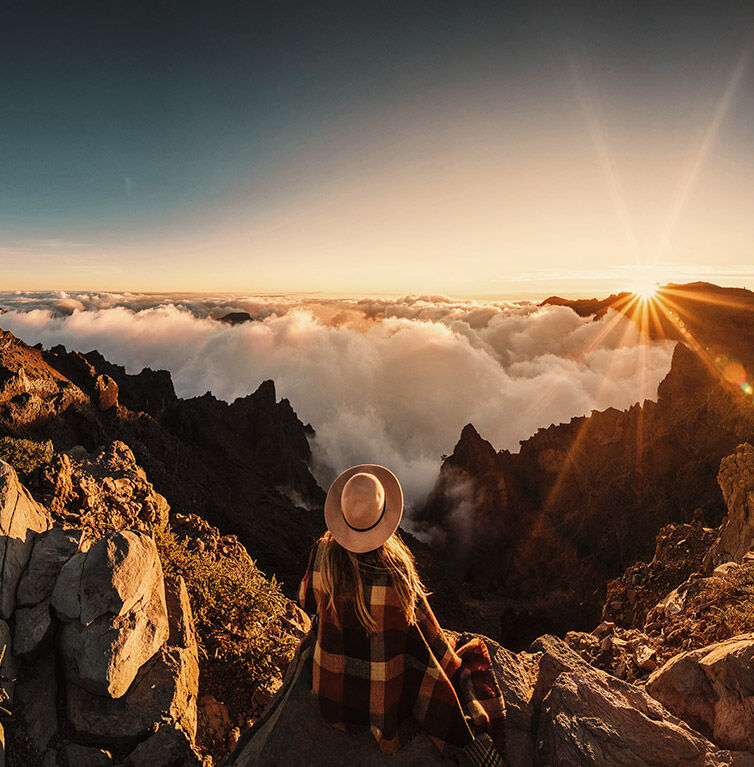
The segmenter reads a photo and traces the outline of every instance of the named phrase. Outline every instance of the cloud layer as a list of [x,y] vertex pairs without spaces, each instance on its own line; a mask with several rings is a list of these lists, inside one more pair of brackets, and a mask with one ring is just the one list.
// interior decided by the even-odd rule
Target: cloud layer
[[[442,454],[451,452],[463,426],[470,421],[498,449],[514,449],[539,428],[607,407],[623,408],[656,395],[658,385],[669,369],[672,349],[669,343],[645,343],[630,321],[609,315],[599,323],[580,318],[568,308],[520,304],[459,301],[442,297],[407,297],[395,300],[276,297],[220,297],[53,293],[49,294],[0,294],[0,325],[29,343],[58,344],[84,352],[94,349],[135,373],[145,366],[170,370],[179,396],[192,397],[208,391],[228,401],[251,392],[267,377],[275,380],[279,396],[288,397],[301,418],[315,427],[316,474],[325,487],[341,469],[358,462],[379,462],[394,469],[404,485],[409,502],[420,502],[434,482]],[[231,311],[247,311],[255,320],[234,327],[213,319]]]

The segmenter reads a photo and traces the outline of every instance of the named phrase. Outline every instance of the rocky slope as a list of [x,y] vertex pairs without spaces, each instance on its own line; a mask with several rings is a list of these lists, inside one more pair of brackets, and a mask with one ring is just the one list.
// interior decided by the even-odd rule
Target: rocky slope
[[[728,516],[717,531],[694,524],[671,524],[658,535],[653,561],[634,566],[612,586],[613,597],[635,587],[645,589],[641,602],[652,607],[620,613],[626,624],[603,620],[591,633],[569,632],[564,641],[548,635],[537,638],[529,648],[516,654],[485,638],[506,703],[508,763],[514,767],[584,767],[700,765],[753,765],[754,757],[750,703],[754,690],[751,668],[754,650],[754,552],[741,523],[749,516],[748,488],[754,468],[754,450],[745,444],[722,462],[718,479],[728,504]],[[310,681],[301,665],[291,665],[289,677],[257,725],[244,735],[226,765],[244,767],[309,765],[390,764],[400,767],[465,763],[456,752],[437,753],[421,732],[393,758],[380,754],[368,732],[341,733],[325,725],[308,695]],[[728,550],[730,542],[737,542],[738,561],[724,561],[706,576],[702,570],[715,564],[710,553]],[[716,608],[717,618],[698,619],[703,609]],[[693,589],[706,596],[701,605],[689,595]],[[605,611],[618,609],[608,602]]]
[[[322,508],[323,494],[309,470],[311,427],[301,424],[287,400],[276,401],[274,383],[265,380],[256,392],[227,405],[208,394],[187,401],[176,397],[168,372],[146,369],[132,376],[94,352],[84,355],[57,347],[49,351],[27,346],[9,333],[0,331],[0,434],[51,441],[56,454],[48,469],[27,478],[33,490],[56,499],[52,507],[56,513],[83,514],[93,522],[99,511],[80,507],[83,498],[108,514],[140,515],[147,524],[166,512],[159,495],[168,498],[174,513],[199,515],[225,532],[237,534],[268,572],[274,572],[294,589],[310,543],[321,530],[321,515],[312,509]],[[95,486],[103,472],[112,477],[115,487],[102,487],[96,499],[78,480],[83,468],[90,472]],[[137,464],[157,490],[153,508],[144,508],[140,494],[144,478],[135,476]],[[125,443],[134,461],[106,452],[115,441]],[[111,462],[122,463],[122,470],[112,472]]]
[[[438,482],[418,516],[426,532],[432,536],[456,577],[482,590],[499,615],[498,639],[523,646],[539,633],[589,627],[598,619],[607,582],[637,560],[649,559],[658,530],[669,522],[699,522],[709,527],[719,524],[725,511],[715,480],[720,460],[744,440],[754,439],[754,409],[748,396],[724,377],[724,367],[709,361],[728,334],[735,336],[724,359],[748,360],[752,355],[750,336],[740,330],[751,325],[754,294],[733,290],[725,305],[718,288],[710,294],[698,286],[684,286],[684,292],[695,293],[695,302],[687,302],[684,316],[695,316],[695,351],[684,343],[676,345],[671,370],[659,387],[657,403],[648,401],[623,412],[611,409],[544,429],[522,443],[519,453],[497,452],[468,424],[452,454],[444,461]],[[707,317],[712,327],[706,331],[704,354],[699,351],[703,323],[698,317]],[[675,296],[673,306],[681,305],[682,297]]]

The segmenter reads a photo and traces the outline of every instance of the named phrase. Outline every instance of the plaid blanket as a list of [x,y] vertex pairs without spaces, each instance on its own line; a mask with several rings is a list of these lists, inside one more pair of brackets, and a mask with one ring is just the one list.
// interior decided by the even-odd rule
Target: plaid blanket
[[492,669],[486,646],[477,638],[456,642],[444,634],[425,598],[417,604],[417,623],[411,626],[407,622],[388,572],[367,554],[360,557],[366,598],[379,629],[373,634],[367,634],[348,605],[335,599],[341,626],[337,626],[323,603],[320,565],[323,548],[320,543],[312,551],[299,593],[299,600],[304,611],[318,614],[316,642],[309,662],[314,693],[325,721],[342,730],[350,726],[369,726],[383,752],[395,753],[415,732],[417,722],[441,752],[448,744],[465,749],[473,764],[491,767],[503,764],[500,754],[504,751],[504,703]]

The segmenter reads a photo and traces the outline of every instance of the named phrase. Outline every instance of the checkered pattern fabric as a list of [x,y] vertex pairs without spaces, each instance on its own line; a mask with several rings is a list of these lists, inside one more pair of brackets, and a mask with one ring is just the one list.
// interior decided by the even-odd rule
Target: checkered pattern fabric
[[[417,606],[417,623],[408,625],[388,572],[371,555],[360,555],[366,598],[379,630],[369,635],[359,623],[349,604],[336,598],[340,627],[335,623],[322,595],[320,564],[324,545],[319,543],[312,551],[306,573],[300,585],[299,600],[304,611],[318,614],[316,642],[310,663],[313,690],[323,716],[331,725],[343,730],[350,726],[369,726],[383,752],[394,753],[406,742],[411,728],[405,726],[412,720],[419,724],[441,752],[447,744],[464,748],[473,760],[475,735],[485,732],[490,737],[480,740],[476,748],[485,753],[503,753],[505,709],[486,647],[478,638],[470,637],[455,643],[444,634],[426,600],[422,599]],[[491,761],[473,761],[486,767],[503,763]]]

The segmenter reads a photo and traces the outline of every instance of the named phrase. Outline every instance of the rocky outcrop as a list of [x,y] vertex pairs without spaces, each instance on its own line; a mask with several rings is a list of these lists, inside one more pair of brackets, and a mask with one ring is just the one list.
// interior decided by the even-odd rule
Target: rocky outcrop
[[[592,667],[554,636],[543,636],[528,651],[514,655],[487,639],[497,678],[506,700],[508,749],[506,756],[512,767],[614,767],[618,765],[656,767],[676,767],[680,764],[702,767],[754,765],[754,754],[722,749],[676,717],[643,690]],[[227,763],[228,767],[253,767],[264,765],[347,765],[354,764],[407,766],[454,764],[455,753],[439,754],[421,732],[392,758],[381,754],[368,731],[343,733],[324,723],[309,695],[311,683],[303,663],[297,665],[260,722],[243,736]]]
[[[725,512],[716,479],[721,459],[732,452],[745,434],[754,435],[754,413],[749,402],[725,386],[691,349],[679,343],[674,352],[671,371],[660,386],[657,403],[648,401],[623,412],[611,409],[542,430],[522,443],[519,453],[494,452],[472,427],[466,427],[452,454],[443,463],[439,479],[424,508],[416,512],[417,521],[458,576],[499,599],[500,637],[509,645],[519,645],[550,628],[562,633],[570,629],[587,630],[600,621],[605,584],[638,560],[650,560],[658,531],[670,522],[716,526]],[[650,593],[627,617],[636,622],[653,598]]]
[[730,752],[719,748],[669,712],[643,690],[590,667],[558,640],[552,637],[542,637],[530,648],[534,652],[541,652],[534,695],[539,704],[539,714],[536,726],[537,763],[541,765],[565,766],[586,765],[609,767],[616,765],[658,766],[695,765],[701,766],[722,765],[754,765],[754,755]]
[[77,685],[97,694],[118,698],[125,694],[139,670],[168,639],[169,631],[162,572],[154,541],[146,534],[127,531],[102,538],[87,552],[78,554],[66,566],[79,576],[72,579],[63,576],[58,583],[63,585],[53,592],[52,603],[64,623],[60,638],[65,674]]
[[38,482],[38,493],[55,518],[65,524],[83,528],[90,537],[96,538],[108,531],[135,528],[149,530],[154,525],[163,527],[167,524],[170,508],[165,498],[155,490],[142,467],[138,465],[131,449],[124,443],[117,440],[91,454],[79,445],[65,452],[55,454],[50,464],[44,469]]
[[37,504],[26,489],[19,481],[15,471],[6,463],[0,460],[0,617],[7,620],[12,614],[16,605],[16,592],[23,573],[31,555],[35,537],[50,528],[51,520],[43,508]]
[[[188,767],[199,763],[193,748],[197,725],[198,651],[186,586],[180,579],[169,579],[166,586],[154,541],[148,533],[135,530],[110,533],[90,545],[78,530],[55,528],[48,530],[49,520],[4,463],[6,486],[14,488],[15,512],[10,530],[29,545],[0,572],[0,586],[5,594],[18,594],[18,599],[8,603],[10,625],[0,620],[0,644],[4,649],[0,674],[15,715],[11,732],[11,764],[120,764],[132,751],[154,737],[159,725],[161,736],[138,754],[140,767]],[[160,761],[157,747],[163,744],[173,761]]]
[[[0,330],[0,433],[52,441],[56,453],[50,465],[25,479],[37,498],[47,504],[61,525],[86,527],[94,538],[109,531],[135,527],[143,528],[166,522],[169,504],[175,514],[197,515],[220,529],[223,535],[236,534],[266,572],[273,573],[286,584],[289,595],[295,591],[310,544],[323,531],[320,510],[325,496],[309,469],[311,427],[300,422],[287,399],[277,400],[273,381],[262,381],[257,391],[228,404],[208,395],[187,400],[177,398],[168,372],[146,369],[132,376],[94,351],[83,355],[58,346],[48,351],[28,345]],[[135,471],[138,464],[147,472],[154,487]]]
[[754,449],[750,444],[746,443],[737,447],[736,451],[721,462],[718,479],[725,501],[728,512],[720,531],[718,538],[709,550],[704,563],[708,571],[722,563],[730,561],[740,561],[743,556],[754,547]]
[[688,579],[692,574],[701,571],[705,555],[717,537],[717,530],[703,526],[699,520],[691,524],[673,523],[662,528],[657,535],[654,557],[649,563],[641,561],[629,566],[622,576],[608,583],[605,601],[602,611],[602,619],[627,628],[643,628],[648,611],[672,590]]
[[749,634],[735,637],[710,646],[677,655],[652,674],[646,685],[647,692],[680,718],[722,747],[754,752],[754,713],[750,704],[754,696],[754,635]]

